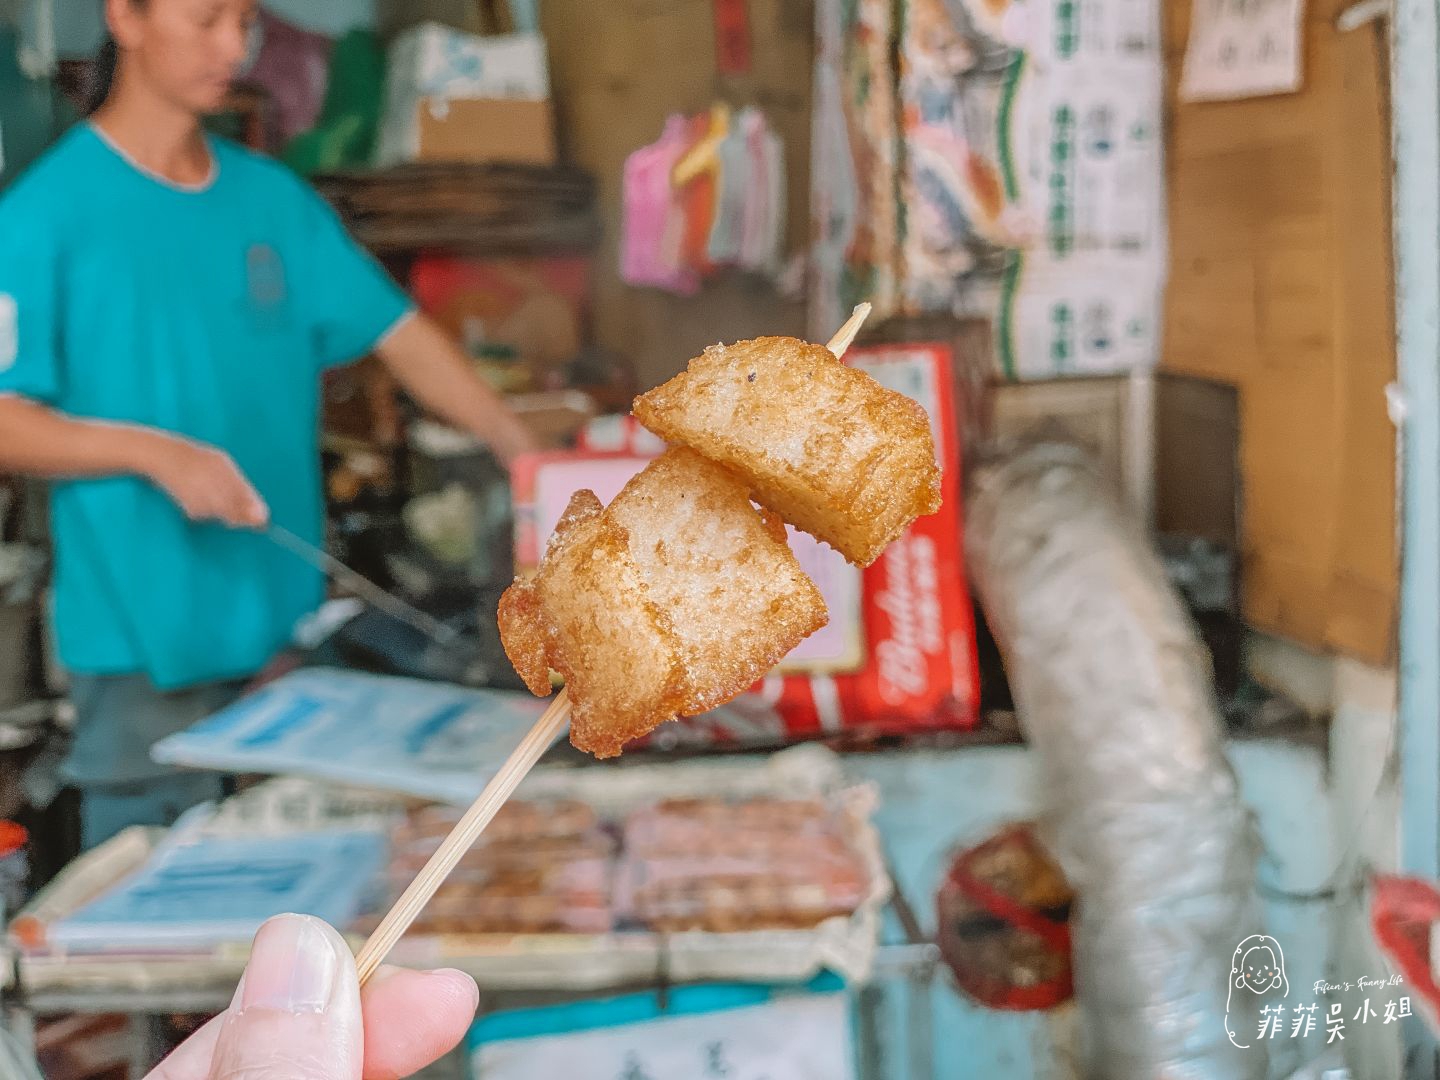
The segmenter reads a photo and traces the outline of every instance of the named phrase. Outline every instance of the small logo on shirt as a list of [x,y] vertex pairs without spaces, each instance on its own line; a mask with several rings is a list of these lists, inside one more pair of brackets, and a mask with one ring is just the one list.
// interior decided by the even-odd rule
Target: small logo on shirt
[[16,299],[10,294],[0,292],[0,371],[9,370],[18,361],[19,349],[18,318],[18,305]]
[[284,265],[276,250],[267,244],[254,244],[247,250],[247,277],[250,302],[257,311],[267,313],[274,312],[286,303],[287,289]]

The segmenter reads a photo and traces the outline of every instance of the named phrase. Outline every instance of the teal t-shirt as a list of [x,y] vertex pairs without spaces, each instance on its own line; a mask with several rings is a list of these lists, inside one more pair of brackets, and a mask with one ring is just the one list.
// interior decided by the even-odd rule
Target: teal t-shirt
[[[227,450],[269,504],[275,522],[312,541],[320,541],[324,511],[318,452],[321,370],[363,356],[411,311],[411,303],[376,262],[354,243],[327,204],[284,167],[220,139],[211,140],[215,169],[205,185],[182,188],[141,170],[88,123],[75,127],[0,198],[0,391],[38,400],[76,418],[141,424],[180,434]],[[167,496],[142,478],[122,477],[55,482],[51,499],[55,551],[54,616],[61,660],[74,672],[146,673],[163,689],[248,675],[258,670],[288,641],[296,620],[321,603],[322,576],[262,534],[189,521]]]

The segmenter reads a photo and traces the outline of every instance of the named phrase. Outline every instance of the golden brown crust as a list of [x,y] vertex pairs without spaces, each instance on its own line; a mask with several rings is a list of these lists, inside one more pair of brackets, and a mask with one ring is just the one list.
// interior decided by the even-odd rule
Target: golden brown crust
[[517,581],[506,593],[500,608],[501,637],[508,655],[533,693],[548,693],[550,668],[565,678],[573,705],[571,743],[602,758],[618,754],[624,745],[673,717],[705,711],[743,692],[827,618],[823,600],[783,540],[752,505],[742,479],[688,449],[668,451],[635,477],[603,513],[591,492],[577,493],[532,582]]
[[566,509],[557,523],[549,543],[555,542],[577,525],[597,517],[603,512],[603,505],[595,493],[586,488],[573,493]]
[[689,363],[687,371],[635,400],[633,413],[644,426],[669,442],[688,446],[744,476],[758,502],[835,548],[856,565],[867,566],[918,517],[935,512],[940,504],[940,477],[928,417],[914,400],[884,387],[864,373],[841,364],[826,348],[791,338],[770,337],[710,348]]
[[779,514],[768,508],[762,507],[760,513],[763,524],[771,536],[779,542],[789,544],[788,535],[785,522]]
[[535,588],[529,580],[518,579],[502,594],[498,611],[498,623],[503,647],[517,673],[530,691],[537,696],[547,696],[552,690],[546,644],[546,637]]
[[683,716],[714,708],[745,691],[799,643],[829,620],[822,596],[803,571],[785,541],[782,527],[779,538],[751,504],[746,486],[739,477],[690,450],[681,448],[667,451],[629,482],[605,513],[629,533],[630,553],[645,579],[649,597],[672,617],[686,671]]
[[[623,744],[675,716],[683,699],[683,676],[677,640],[666,616],[648,598],[644,582],[630,557],[625,532],[600,514],[567,514],[567,527],[552,538],[541,566],[530,583],[513,584],[500,611],[501,636],[508,655],[533,693],[543,696],[549,692],[548,668],[564,677],[572,702],[571,740],[576,746],[603,758],[618,754]],[[543,687],[534,681],[536,638],[541,642],[547,674]],[[599,505],[589,493],[571,508]]]
[[[547,629],[541,616],[539,596],[534,581],[518,578],[501,596],[498,612],[498,621],[503,648],[527,688],[537,696],[546,697],[553,691]],[[603,509],[598,497],[588,489],[573,494],[547,545],[547,551],[552,548],[579,524],[598,517]]]
[[650,600],[645,581],[635,565],[624,530],[602,515],[573,527],[546,559],[552,566],[539,579],[541,603],[550,625],[552,666],[565,678],[573,702],[572,743],[600,757],[617,755],[624,743],[649,731],[677,714],[683,698],[683,670],[678,643],[667,616]]

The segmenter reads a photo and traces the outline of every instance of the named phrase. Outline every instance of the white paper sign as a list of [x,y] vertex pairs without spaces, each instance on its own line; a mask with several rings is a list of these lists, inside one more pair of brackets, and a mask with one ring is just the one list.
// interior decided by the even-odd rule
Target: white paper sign
[[1192,23],[1180,89],[1182,101],[1227,100],[1295,92],[1302,86],[1303,0],[1193,0]]
[[666,1080],[716,1078],[727,1080],[854,1080],[847,996],[833,994],[782,999],[768,1004],[713,1013],[675,1017],[611,1028],[562,1035],[533,1037],[486,1044],[475,1051],[473,1074],[481,1080],[532,1080],[557,1076],[570,1080]]
[[543,712],[547,703],[524,693],[467,689],[451,685],[327,668],[308,668],[289,673],[186,731],[160,741],[151,750],[156,762],[225,771],[304,776],[407,794],[464,805],[480,793]]

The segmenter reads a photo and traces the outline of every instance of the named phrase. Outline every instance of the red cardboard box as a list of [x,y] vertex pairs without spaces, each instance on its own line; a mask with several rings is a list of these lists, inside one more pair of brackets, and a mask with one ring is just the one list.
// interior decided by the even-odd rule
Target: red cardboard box
[[411,286],[418,305],[458,339],[472,348],[497,345],[511,347],[541,382],[545,372],[575,359],[584,345],[590,302],[590,261],[586,258],[483,259],[434,255],[417,258],[411,272]]

